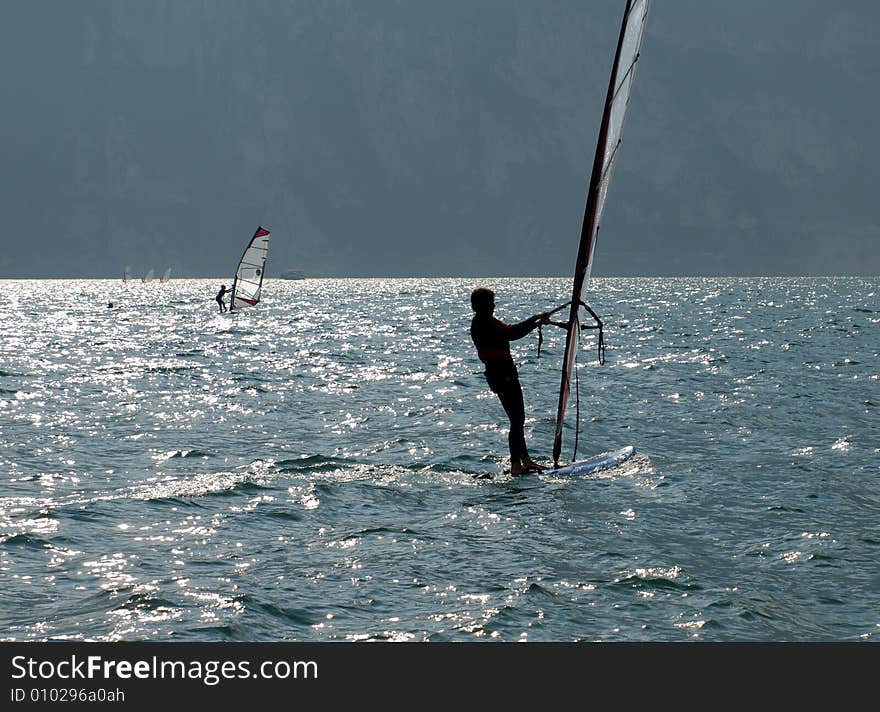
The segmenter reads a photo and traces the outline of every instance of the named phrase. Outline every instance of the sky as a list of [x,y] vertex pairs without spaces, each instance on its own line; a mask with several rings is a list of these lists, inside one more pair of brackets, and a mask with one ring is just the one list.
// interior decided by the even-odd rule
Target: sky
[[[572,273],[602,108],[624,0],[76,0],[6,2],[0,33],[0,78],[6,103],[0,115],[0,277],[113,277],[172,269],[172,277],[229,277],[258,223],[272,230],[267,276],[294,268],[314,277],[493,276],[567,276]],[[880,213],[876,210],[880,137],[874,126],[880,100],[875,30],[880,24],[880,4],[863,0],[700,0],[653,0],[594,262],[593,275],[880,275]]]

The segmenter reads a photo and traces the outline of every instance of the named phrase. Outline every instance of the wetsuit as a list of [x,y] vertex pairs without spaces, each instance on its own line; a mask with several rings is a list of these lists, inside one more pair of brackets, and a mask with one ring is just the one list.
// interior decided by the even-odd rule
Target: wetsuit
[[540,324],[540,316],[534,316],[515,325],[508,325],[489,314],[476,314],[471,322],[471,336],[481,361],[485,364],[485,376],[490,389],[497,394],[508,416],[511,425],[508,437],[511,458],[520,462],[525,461],[528,457],[524,434],[525,411],[522,391],[518,376],[518,372],[510,352],[510,342],[521,338],[529,333]]
[[227,310],[223,299],[226,293],[232,291],[226,289],[222,287],[216,296],[216,300],[219,306],[221,312],[225,312]]

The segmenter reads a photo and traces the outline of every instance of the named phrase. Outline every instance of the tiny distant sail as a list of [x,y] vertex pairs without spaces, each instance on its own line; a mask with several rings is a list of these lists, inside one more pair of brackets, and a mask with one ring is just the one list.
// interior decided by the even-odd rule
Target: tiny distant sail
[[142,283],[147,283],[152,281],[154,277],[154,271],[155,270],[151,269],[142,277]]
[[261,291],[268,251],[270,231],[259,226],[245,249],[237,269],[233,284],[230,305],[232,311],[254,306],[260,302]]
[[124,270],[123,277],[123,282],[126,283],[129,281],[130,270],[130,266],[126,266]]
[[169,281],[171,272],[171,268],[167,268],[160,279],[160,282],[164,283],[165,282]]
[[612,171],[620,144],[624,118],[630,96],[635,69],[639,56],[648,9],[648,0],[627,0],[610,79],[592,171],[576,263],[561,378],[553,452],[553,460],[557,468],[562,445],[564,421],[571,388],[571,380],[581,327],[581,319],[587,312],[582,300],[583,291],[590,275],[599,226]]

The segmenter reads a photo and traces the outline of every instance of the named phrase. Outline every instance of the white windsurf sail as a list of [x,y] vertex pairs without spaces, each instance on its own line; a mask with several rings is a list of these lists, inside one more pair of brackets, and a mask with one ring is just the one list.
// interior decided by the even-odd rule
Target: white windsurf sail
[[627,0],[621,27],[604,108],[590,182],[576,263],[563,361],[553,451],[554,468],[558,466],[562,445],[562,437],[582,319],[588,314],[595,316],[582,301],[584,289],[589,278],[602,213],[613,167],[621,141],[621,135],[635,70],[639,56],[648,10],[648,0]]
[[254,306],[260,301],[261,290],[268,253],[270,231],[259,226],[245,249],[237,269],[233,284],[230,305],[232,311]]
[[160,282],[164,283],[170,280],[171,268],[167,268],[160,279]]
[[154,271],[155,270],[151,269],[142,277],[142,283],[147,283],[152,281],[154,277]]

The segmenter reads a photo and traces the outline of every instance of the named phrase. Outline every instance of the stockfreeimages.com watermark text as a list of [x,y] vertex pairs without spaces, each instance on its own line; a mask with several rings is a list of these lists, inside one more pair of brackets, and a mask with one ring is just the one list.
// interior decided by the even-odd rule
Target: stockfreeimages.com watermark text
[[79,656],[73,653],[69,658],[58,660],[39,660],[32,657],[21,655],[12,658],[12,680],[49,681],[101,680],[110,682],[120,680],[199,680],[210,687],[224,680],[254,679],[259,680],[318,679],[318,664],[314,661],[267,660],[256,663],[244,660],[190,660],[186,661],[161,659],[156,656],[134,660],[114,658],[98,655]]

